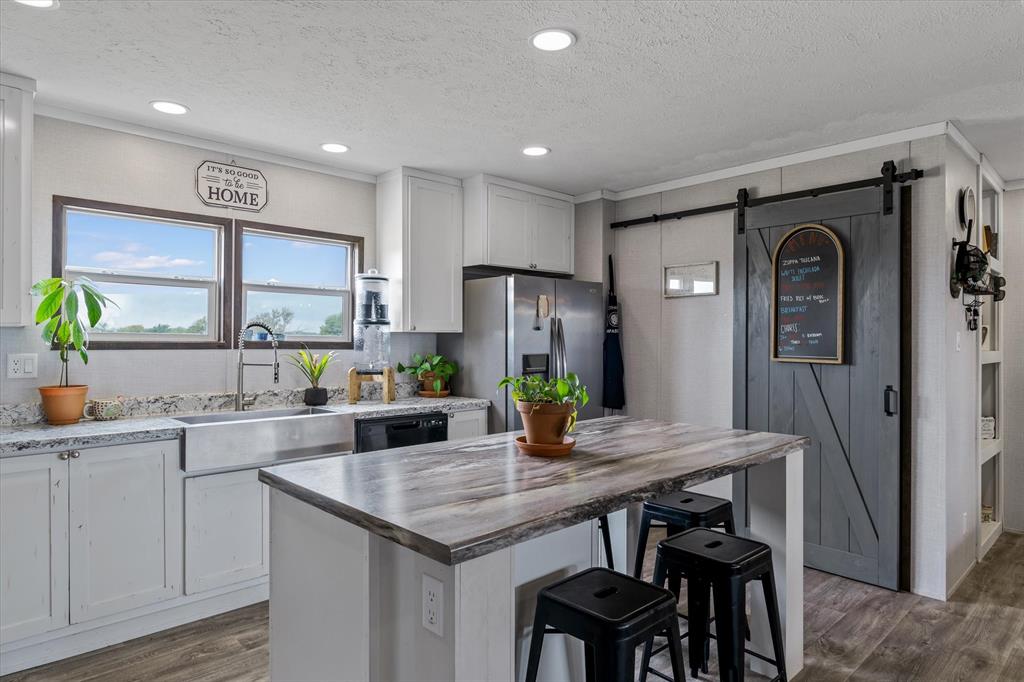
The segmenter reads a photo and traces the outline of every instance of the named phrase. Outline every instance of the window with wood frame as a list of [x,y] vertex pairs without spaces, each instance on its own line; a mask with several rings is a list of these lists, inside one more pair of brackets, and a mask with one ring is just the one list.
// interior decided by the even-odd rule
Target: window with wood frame
[[[236,222],[238,288],[235,299],[236,317],[245,323],[255,321],[264,323],[272,329],[280,344],[289,347],[303,345],[343,348],[352,346],[352,291],[354,276],[361,266],[363,238],[332,233],[243,221]],[[257,333],[255,340],[266,340],[262,334]]]
[[92,348],[222,347],[228,343],[226,305],[231,269],[232,223],[230,219],[63,197],[54,197],[53,275],[69,279],[86,276],[117,305],[107,307],[100,325],[90,331]]

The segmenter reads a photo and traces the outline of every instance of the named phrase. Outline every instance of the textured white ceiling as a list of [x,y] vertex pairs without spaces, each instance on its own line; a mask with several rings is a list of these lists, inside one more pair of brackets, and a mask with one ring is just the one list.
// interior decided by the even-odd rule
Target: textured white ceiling
[[[1024,5],[1020,2],[360,2],[236,0],[178,1],[63,0],[58,11],[37,11],[5,0],[0,5],[0,69],[38,79],[39,102],[372,173],[405,164],[461,177],[482,171],[575,194],[602,188],[619,190],[947,119],[954,120],[1006,179],[1024,177]],[[564,26],[579,34],[574,49],[542,54],[527,41],[538,28]],[[180,118],[157,114],[147,105],[154,98],[188,103],[193,112]],[[552,147],[548,158],[524,158],[519,150],[529,143]],[[352,146],[342,157],[319,151],[319,143],[331,140]]]

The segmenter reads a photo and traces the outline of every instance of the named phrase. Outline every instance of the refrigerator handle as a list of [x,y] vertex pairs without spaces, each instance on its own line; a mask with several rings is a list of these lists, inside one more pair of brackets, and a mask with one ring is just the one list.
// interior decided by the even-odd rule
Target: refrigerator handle
[[563,323],[562,318],[558,317],[557,320],[558,335],[559,351],[559,357],[561,365],[560,370],[560,377],[564,378],[568,374],[567,365],[567,356]]
[[560,346],[558,336],[558,331],[557,318],[551,316],[550,321],[550,349],[549,372],[549,378],[558,378],[561,367],[560,352]]

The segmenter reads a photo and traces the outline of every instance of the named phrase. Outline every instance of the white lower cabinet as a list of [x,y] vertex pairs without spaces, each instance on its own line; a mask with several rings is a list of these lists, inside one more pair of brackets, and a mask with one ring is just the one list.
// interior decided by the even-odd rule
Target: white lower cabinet
[[479,410],[470,410],[450,413],[448,421],[448,440],[477,437],[487,435],[487,413],[485,409]]
[[178,441],[153,442],[85,449],[71,452],[68,490],[70,498],[70,588],[71,622],[76,623],[173,598],[181,593],[182,531],[179,458]]
[[193,594],[266,575],[269,569],[269,488],[258,481],[258,470],[253,469],[185,479],[185,593]]
[[67,486],[68,480],[68,460],[55,453],[0,459],[0,642],[8,642],[63,627],[69,624],[68,601],[68,538],[69,526]]

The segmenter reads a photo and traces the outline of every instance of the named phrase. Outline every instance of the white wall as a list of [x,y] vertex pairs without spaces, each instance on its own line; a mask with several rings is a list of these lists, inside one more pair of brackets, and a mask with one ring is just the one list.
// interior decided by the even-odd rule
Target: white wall
[[[364,236],[364,267],[375,265],[375,185],[352,180],[218,153],[182,145],[39,116],[35,120],[32,201],[32,281],[50,276],[53,194],[208,215],[235,217],[288,226]],[[130,351],[98,350],[91,353],[87,368],[72,357],[70,371],[72,383],[89,383],[92,397],[231,391],[235,382],[234,353],[229,350],[136,350]],[[230,161],[262,170],[268,179],[270,201],[259,214],[204,206],[194,191],[195,169],[204,160]],[[39,380],[3,380],[0,399],[3,404],[37,401],[36,387],[57,382],[59,360],[39,338],[37,327],[0,329],[0,345],[4,354],[15,352],[39,353]],[[430,334],[392,335],[395,360],[402,360],[413,351],[434,349],[434,336]],[[248,371],[246,389],[271,388],[270,371]],[[340,382],[352,359],[351,351],[342,352],[342,361],[328,375],[332,385]],[[302,387],[299,372],[286,368],[281,372],[281,386]]]
[[1003,345],[1002,368],[1005,384],[1003,393],[1005,402],[1003,413],[1004,425],[1000,427],[1003,437],[1005,511],[1003,527],[1024,533],[1024,189],[1004,193],[1004,217],[1002,222],[1000,255],[1007,275],[1007,296],[1003,303]]
[[[967,331],[961,298],[953,298],[947,294],[945,298],[947,323],[945,336],[946,356],[945,370],[946,451],[946,517],[947,569],[946,588],[948,594],[975,562],[977,555],[977,535],[980,504],[977,493],[977,384],[979,378],[979,332]],[[957,204],[960,188],[972,186],[977,196],[981,197],[981,189],[978,185],[977,164],[947,137],[946,148],[946,187],[944,220],[947,249],[947,268],[952,266],[952,250],[949,246],[952,238],[964,239],[965,233],[959,227]],[[971,236],[976,240],[977,230]]]
[[[613,231],[617,287],[622,308],[627,412],[637,416],[731,426],[732,416],[732,282],[733,214],[721,213]],[[791,166],[755,174],[616,202],[615,219],[620,220],[734,200],[739,187],[749,187],[754,197],[877,176],[883,161],[893,159],[903,168],[924,168],[926,176],[914,184],[913,200],[911,316],[914,331],[912,355],[914,414],[911,426],[913,482],[912,590],[932,597],[945,598],[947,584],[946,487],[945,448],[949,430],[958,439],[962,432],[950,425],[945,402],[947,362],[968,363],[967,354],[948,358],[946,336],[950,308],[946,285],[949,242],[944,215],[946,138],[940,136]],[[664,299],[661,294],[662,266],[718,259],[720,264],[720,293],[717,297]],[[973,413],[955,416],[973,429]],[[974,477],[963,479],[965,489],[974,490]]]

